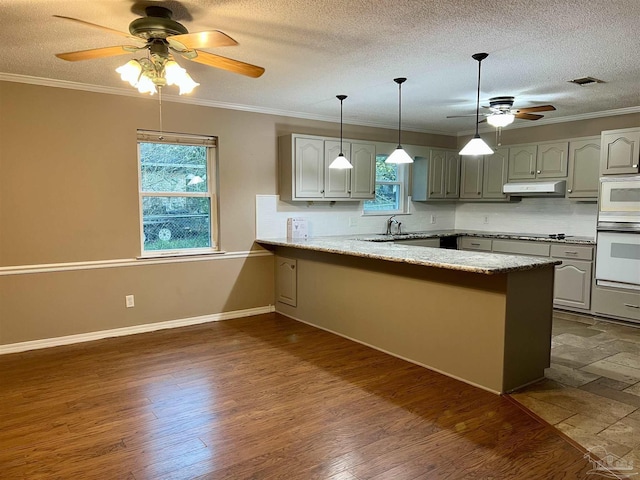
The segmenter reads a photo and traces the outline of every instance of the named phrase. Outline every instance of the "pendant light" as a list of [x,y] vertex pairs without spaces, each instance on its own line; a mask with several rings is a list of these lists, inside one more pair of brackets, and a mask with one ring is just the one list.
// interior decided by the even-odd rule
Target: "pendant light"
[[477,96],[476,119],[476,128],[475,135],[459,153],[461,155],[489,155],[494,153],[492,149],[483,141],[479,134],[479,108],[480,86],[481,65],[481,61],[488,57],[488,53],[477,53],[471,56],[474,60],[478,61],[478,77]]
[[401,85],[408,79],[404,78],[395,78],[394,81],[398,84],[399,94],[399,103],[398,138],[398,145],[396,149],[385,161],[385,163],[392,164],[402,164],[413,163],[413,160],[408,154],[401,146]]
[[343,101],[348,97],[345,95],[338,95],[336,96],[340,101],[340,151],[339,155],[335,158],[329,166],[330,169],[352,169],[353,165],[349,161],[344,155],[343,150]]

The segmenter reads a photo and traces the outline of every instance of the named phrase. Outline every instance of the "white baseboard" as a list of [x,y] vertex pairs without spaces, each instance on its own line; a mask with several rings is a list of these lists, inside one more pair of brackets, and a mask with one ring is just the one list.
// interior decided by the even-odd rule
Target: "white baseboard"
[[107,338],[150,332],[199,324],[257,315],[274,312],[276,308],[272,305],[266,306],[214,314],[154,323],[86,333],[53,338],[29,341],[4,345],[0,345],[0,355],[22,352],[26,351],[85,342]]

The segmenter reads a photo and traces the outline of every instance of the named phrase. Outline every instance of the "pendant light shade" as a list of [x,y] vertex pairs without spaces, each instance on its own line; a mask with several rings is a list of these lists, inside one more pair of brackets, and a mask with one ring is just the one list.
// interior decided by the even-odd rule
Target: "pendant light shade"
[[399,102],[398,129],[398,145],[396,149],[385,161],[385,163],[392,164],[402,164],[413,163],[413,160],[408,154],[401,146],[401,85],[408,79],[404,78],[395,78],[394,81],[398,84],[399,94]]
[[475,135],[459,153],[461,155],[489,155],[494,153],[492,149],[483,141],[479,134],[479,105],[480,89],[481,61],[488,57],[488,53],[477,53],[471,56],[474,60],[478,61],[478,73],[477,94],[476,117],[476,128]]
[[345,95],[339,95],[335,96],[340,100],[340,151],[339,155],[335,158],[329,166],[330,169],[351,169],[354,167],[345,156],[343,152],[343,101],[348,97]]

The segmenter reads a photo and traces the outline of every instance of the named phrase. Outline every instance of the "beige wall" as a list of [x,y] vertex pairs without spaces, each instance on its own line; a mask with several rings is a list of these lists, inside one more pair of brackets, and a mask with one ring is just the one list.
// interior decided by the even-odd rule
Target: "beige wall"
[[[270,256],[152,265],[144,262],[130,267],[6,275],[8,267],[32,267],[36,265],[133,259],[140,255],[136,129],[159,130],[159,107],[157,97],[122,96],[0,81],[0,345],[70,335],[267,306],[273,303],[273,261]],[[295,132],[337,136],[337,124],[163,101],[163,127],[165,131],[218,136],[220,245],[227,252],[241,252],[255,249],[255,194],[277,194],[277,136]],[[345,125],[344,136],[393,142],[396,131]],[[406,142],[454,148],[455,137],[407,133]],[[136,307],[124,309],[124,295],[135,294]]]

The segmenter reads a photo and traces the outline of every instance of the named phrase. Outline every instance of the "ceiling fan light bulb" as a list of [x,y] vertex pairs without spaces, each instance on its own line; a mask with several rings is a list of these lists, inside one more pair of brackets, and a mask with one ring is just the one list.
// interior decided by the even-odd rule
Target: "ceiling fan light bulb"
[[187,73],[185,69],[181,67],[175,61],[171,60],[165,64],[164,69],[164,75],[166,79],[168,85],[179,85]]
[[475,156],[484,155],[490,155],[494,153],[494,152],[482,139],[479,135],[473,137],[459,153],[461,155]]
[[353,166],[344,155],[343,153],[340,153],[333,161],[329,166],[330,169],[351,169],[354,167]]
[[142,69],[140,63],[135,60],[130,60],[125,64],[117,68],[116,72],[120,74],[122,80],[128,82],[130,85],[135,87],[138,82]]
[[191,93],[195,87],[199,86],[200,84],[194,81],[185,70],[184,74],[177,85],[178,85],[180,89],[179,93],[180,95],[187,94]]
[[152,95],[158,92],[153,80],[146,75],[142,74],[137,84],[138,91],[141,93],[148,93]]
[[412,157],[399,145],[385,161],[385,163],[390,164],[404,164],[413,163]]
[[498,127],[504,127],[509,125],[514,122],[515,116],[512,114],[495,114],[487,117],[487,121],[491,126]]

